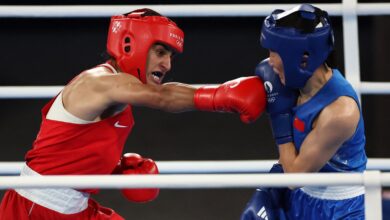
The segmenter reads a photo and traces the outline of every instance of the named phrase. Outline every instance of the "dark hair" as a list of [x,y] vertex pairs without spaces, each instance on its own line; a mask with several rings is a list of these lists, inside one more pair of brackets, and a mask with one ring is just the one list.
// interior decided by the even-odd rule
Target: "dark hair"
[[338,68],[337,57],[337,55],[335,49],[333,49],[328,56],[325,62],[329,67],[334,68]]
[[[297,11],[282,17],[281,18],[276,20],[276,26],[283,27],[291,27],[299,30],[303,33],[313,33],[318,25],[321,23],[323,24],[327,23],[331,23],[327,20],[329,20],[328,13],[316,7],[312,7],[314,8],[314,12],[308,17],[312,17],[314,13],[314,19],[313,18],[308,18],[304,15],[305,13],[306,12]],[[282,13],[285,11],[278,9],[280,10],[276,10],[272,13],[278,14]]]

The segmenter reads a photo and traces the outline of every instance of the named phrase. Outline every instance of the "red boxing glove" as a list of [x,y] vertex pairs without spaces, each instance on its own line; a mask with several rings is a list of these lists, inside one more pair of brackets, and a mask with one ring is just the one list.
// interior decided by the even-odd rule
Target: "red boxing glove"
[[[156,163],[152,159],[146,158],[142,158],[139,154],[133,153],[125,153],[122,158],[120,165],[122,170],[122,174],[158,174],[159,172]],[[122,194],[129,200],[133,202],[148,202],[153,200],[158,197],[159,192],[159,188],[148,188],[144,189],[122,189]]]
[[195,106],[198,110],[209,111],[232,112],[236,112],[240,114],[241,121],[248,123],[255,121],[265,110],[266,102],[266,95],[264,86],[262,80],[256,76],[250,77],[243,77],[232,80],[218,86],[205,86],[196,90],[194,96],[194,102]]

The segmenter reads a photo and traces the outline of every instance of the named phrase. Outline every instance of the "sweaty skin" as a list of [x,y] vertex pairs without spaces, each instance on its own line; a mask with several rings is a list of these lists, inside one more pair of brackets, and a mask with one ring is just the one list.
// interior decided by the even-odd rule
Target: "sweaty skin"
[[160,84],[171,67],[172,52],[160,44],[156,44],[149,50],[146,68],[147,83],[145,85],[135,77],[126,73],[122,73],[118,66],[114,63],[115,68],[120,74],[114,74],[104,67],[99,67],[88,70],[84,72],[63,89],[63,102],[65,109],[74,115],[82,119],[90,121],[98,121],[116,114],[124,109],[127,104],[134,106],[142,106],[159,109],[171,112],[180,112],[194,109],[192,98],[196,89],[191,86],[178,83],[172,83]]

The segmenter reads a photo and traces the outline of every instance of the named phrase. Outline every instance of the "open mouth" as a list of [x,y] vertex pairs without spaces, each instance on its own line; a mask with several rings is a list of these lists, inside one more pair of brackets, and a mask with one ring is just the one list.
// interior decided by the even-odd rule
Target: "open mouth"
[[153,81],[157,83],[157,84],[161,84],[162,80],[164,76],[164,75],[163,73],[159,71],[154,71],[156,72],[152,72],[152,75]]

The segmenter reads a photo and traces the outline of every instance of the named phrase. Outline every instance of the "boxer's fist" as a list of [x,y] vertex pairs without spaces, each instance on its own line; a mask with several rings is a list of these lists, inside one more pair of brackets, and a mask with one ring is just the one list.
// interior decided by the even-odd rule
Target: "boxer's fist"
[[293,141],[292,135],[292,115],[291,110],[296,104],[297,99],[298,95],[298,91],[289,88],[283,85],[280,80],[279,76],[275,74],[272,67],[269,65],[268,60],[270,59],[265,59],[258,64],[256,68],[255,74],[261,78],[264,82],[267,93],[267,111],[270,117],[273,134],[277,144],[282,144]]
[[[279,187],[263,187],[256,190],[251,199],[247,204],[241,216],[240,220],[257,220],[270,219],[286,219],[284,213],[289,210],[289,203],[288,203],[291,191],[291,190],[286,187],[281,188]],[[274,164],[269,173],[284,173],[282,166],[279,164]],[[267,218],[263,217],[267,216]]]
[[195,106],[198,110],[209,111],[230,112],[239,113],[242,121],[248,123],[255,121],[263,112],[265,108],[266,97],[263,82],[257,77],[242,77],[224,83],[224,84],[217,86],[205,86],[196,90],[194,97],[194,102]]
[[[120,167],[122,171],[122,174],[158,174],[159,172],[156,163],[152,159],[146,158],[142,158],[139,154],[133,153],[127,153],[123,155],[120,163]],[[133,202],[146,202],[154,200],[159,194],[159,189],[155,188],[151,188],[147,189],[123,189],[122,194],[129,200]]]

